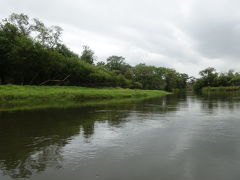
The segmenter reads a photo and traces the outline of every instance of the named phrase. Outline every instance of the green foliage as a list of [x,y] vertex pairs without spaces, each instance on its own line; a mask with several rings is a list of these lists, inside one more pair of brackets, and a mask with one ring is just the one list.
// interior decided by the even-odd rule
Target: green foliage
[[78,58],[78,55],[73,52],[67,48],[64,44],[57,44],[56,48],[54,49],[61,54],[66,57],[72,58],[73,57]]
[[206,86],[214,86],[216,81],[216,79],[218,76],[218,74],[214,68],[209,67],[209,68],[203,70],[199,72],[199,73],[204,81]]
[[205,85],[204,79],[197,79],[193,86],[194,91],[200,91]]
[[28,36],[30,34],[31,30],[31,26],[29,22],[29,17],[27,15],[20,13],[22,14],[18,14],[15,13],[11,14],[9,18],[4,20],[6,22],[14,25],[15,26],[16,26],[20,33],[24,36]]
[[232,93],[237,92],[238,94],[240,90],[240,86],[230,86],[226,87],[220,86],[222,87],[206,87],[202,88],[201,92],[205,94],[210,94],[212,93],[216,95],[218,94],[227,93]]
[[[222,87],[225,87],[240,86],[240,74],[238,73],[234,73],[234,71],[232,70],[230,70],[226,73],[217,73],[215,69],[213,68],[207,68],[207,69],[200,71],[200,73],[201,77],[195,81],[194,86],[194,90],[199,91],[204,88],[205,89],[204,91],[208,90],[208,89],[204,87],[215,87],[218,89],[216,90],[222,89],[226,89]],[[213,88],[209,88],[214,91],[215,89]],[[225,88],[228,89],[230,88]],[[232,89],[231,87],[230,89]],[[219,87],[221,88],[218,88]]]
[[148,66],[144,64],[138,64],[138,65],[133,68],[133,69],[135,80],[141,83],[144,89],[163,89],[168,91],[172,91],[172,90],[177,88],[180,89],[185,89],[187,85],[188,75],[186,74],[181,74],[172,69],[160,67]]
[[143,87],[143,85],[141,83],[137,82],[133,82],[131,86],[132,89],[142,89]]
[[133,71],[134,73],[135,80],[141,83],[143,87],[143,89],[164,89],[165,82],[164,84],[163,77],[157,72],[157,68],[153,66],[148,66],[144,64],[137,64],[139,65],[135,66]]
[[62,32],[62,28],[58,26],[52,26],[49,28],[44,25],[44,23],[37,19],[32,19],[34,20],[34,24],[31,25],[31,29],[34,33],[35,34],[33,38],[38,42],[44,46],[48,48],[56,48],[56,45],[57,47],[59,43],[60,45],[61,40],[60,40]]
[[142,64],[132,67],[125,62],[125,58],[118,56],[112,56],[108,58],[106,63],[102,61],[94,65],[94,52],[87,46],[83,46],[84,49],[80,57],[69,49],[65,45],[61,43],[61,37],[62,29],[57,26],[46,27],[43,22],[37,19],[30,20],[28,16],[23,14],[13,14],[7,19],[3,20],[0,24],[0,84],[7,84],[38,85],[73,85],[95,87],[120,87],[136,89],[161,89],[171,91],[176,88],[181,89],[185,89],[188,76],[185,74],[181,74],[172,69],[150,66]]
[[85,61],[86,63],[93,64],[95,59],[94,56],[94,52],[87,46],[83,46],[83,50],[84,49],[81,56],[81,60]]
[[106,68],[111,71],[115,70],[116,71],[121,72],[119,73],[125,74],[131,67],[130,65],[125,62],[125,58],[124,58],[120,56],[109,56],[111,57],[107,58]]
[[99,62],[97,62],[97,66],[104,67],[105,67],[105,62],[101,61]]

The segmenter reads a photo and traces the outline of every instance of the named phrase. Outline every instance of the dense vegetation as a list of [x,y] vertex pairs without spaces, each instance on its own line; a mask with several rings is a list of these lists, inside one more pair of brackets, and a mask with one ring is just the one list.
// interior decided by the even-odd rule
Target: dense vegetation
[[[232,71],[234,70],[229,70],[228,72],[224,73],[218,73],[215,69],[210,67],[201,71],[199,73],[201,77],[196,80],[194,84],[194,88],[197,92],[198,91],[205,87],[213,87],[211,88],[205,88],[205,90],[209,90],[211,89],[212,91],[221,90],[225,90],[227,91],[239,89],[237,86],[240,86],[240,73],[236,72]],[[223,88],[224,87],[226,88]]]
[[219,87],[206,87],[202,88],[202,93],[208,93],[206,94],[212,93],[217,95],[219,94],[223,94],[230,95],[227,93],[233,93],[237,92],[237,94],[239,94],[240,88],[240,86],[228,86],[226,87],[223,86]]
[[103,61],[96,63],[96,58],[93,51],[89,47],[85,46],[81,55],[77,55],[62,43],[61,39],[62,29],[57,26],[46,27],[43,22],[37,19],[30,20],[28,16],[23,14],[13,14],[8,18],[4,19],[0,24],[0,84],[37,85],[68,85],[94,87],[119,87],[128,88],[159,89],[171,91],[174,89],[183,89],[186,87],[188,76],[177,72],[173,69],[150,66],[143,64],[139,64],[133,67],[126,63],[124,58],[120,56],[111,56],[104,63]]

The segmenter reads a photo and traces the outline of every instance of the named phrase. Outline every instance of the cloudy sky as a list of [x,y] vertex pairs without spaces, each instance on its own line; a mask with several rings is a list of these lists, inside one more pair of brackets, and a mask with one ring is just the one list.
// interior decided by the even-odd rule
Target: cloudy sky
[[226,71],[230,68],[240,72],[240,13],[239,9],[240,5],[240,0],[0,0],[0,18],[2,19],[9,16],[12,12],[28,14],[31,18],[36,17],[49,25],[59,25],[64,29],[63,38],[63,42],[69,46],[72,50],[80,54],[82,50],[82,45],[87,45],[94,50],[98,60],[105,60],[108,56],[115,55],[123,56],[129,64],[134,65],[141,63],[152,65],[174,68],[178,71],[188,73],[191,75],[197,75],[199,70],[211,66],[216,68],[220,71]]

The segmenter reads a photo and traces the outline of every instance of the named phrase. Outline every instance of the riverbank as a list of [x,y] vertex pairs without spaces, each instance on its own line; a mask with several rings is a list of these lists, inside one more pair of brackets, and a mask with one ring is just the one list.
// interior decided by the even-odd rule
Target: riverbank
[[59,108],[72,107],[94,105],[112,103],[122,102],[155,97],[163,96],[169,94],[168,92],[159,90],[138,90],[118,88],[89,88],[73,86],[30,86],[8,85],[0,85],[0,111],[30,110],[32,109],[55,108]]
[[202,88],[202,92],[205,93],[218,93],[233,92],[240,92],[240,86],[230,86],[228,87],[206,87]]

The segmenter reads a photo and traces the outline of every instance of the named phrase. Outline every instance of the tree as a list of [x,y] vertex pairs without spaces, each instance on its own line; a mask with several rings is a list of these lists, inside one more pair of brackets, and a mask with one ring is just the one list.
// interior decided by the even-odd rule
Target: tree
[[170,69],[166,68],[164,76],[165,76],[166,85],[165,90],[170,91],[174,90],[172,89],[181,88],[179,87],[178,86],[178,80],[179,78],[177,73],[174,69]]
[[105,62],[101,61],[99,62],[97,62],[97,66],[104,67],[105,67],[106,63],[105,65]]
[[144,64],[139,64],[135,66],[133,70],[134,74],[135,81],[140,82],[142,85],[144,89],[164,89],[165,87],[165,82],[162,77],[161,72],[161,70],[153,66],[148,66]]
[[34,31],[35,31],[36,34],[34,39],[38,42],[45,46],[49,48],[55,48],[61,43],[61,39],[60,39],[62,32],[62,28],[58,26],[52,26],[49,28],[47,28],[44,24],[44,23],[39,20],[35,18],[33,19],[35,24],[31,26],[31,30]]
[[87,46],[83,46],[83,51],[81,57],[80,56],[81,60],[82,60],[90,64],[93,64],[95,59],[94,54],[94,52]]
[[207,68],[199,72],[199,73],[204,81],[205,81],[205,86],[214,86],[215,81],[214,81],[216,77],[217,79],[218,73],[215,71],[217,70],[211,67],[210,67],[208,68]]
[[4,21],[14,25],[19,29],[21,34],[24,36],[29,36],[31,32],[31,26],[29,22],[29,17],[26,15],[21,13],[21,14],[12,13],[9,18],[4,20]]
[[231,86],[236,86],[240,85],[240,78],[239,73],[234,73],[234,71],[232,70],[227,71],[229,72],[223,73],[217,73],[215,69],[213,68],[208,68],[201,71],[200,72],[201,78],[197,79],[194,84],[194,89],[198,91],[205,87],[209,86],[210,87],[218,87],[222,86],[224,87]]
[[177,85],[179,89],[185,89],[187,87],[187,83],[189,79],[189,76],[187,74],[183,73],[176,73],[178,74],[177,77],[178,75],[178,80],[177,81],[178,85]]
[[66,57],[73,57],[78,58],[78,55],[70,50],[68,47],[63,44],[58,44],[55,49],[55,50],[61,54]]
[[7,77],[11,74],[10,67],[12,66],[13,62],[11,58],[10,57],[12,50],[14,47],[16,43],[16,38],[20,36],[21,35],[17,27],[14,25],[7,22],[8,23],[1,23],[0,26],[0,78],[1,84],[3,84],[7,83]]
[[[71,51],[68,47],[61,43],[61,35],[62,29],[57,26],[46,27],[43,22],[37,19],[30,21],[28,16],[23,14],[12,14],[9,18],[0,22],[0,83],[24,84],[39,85],[44,84],[53,85],[59,83],[66,85],[97,86],[108,86],[115,87],[117,86],[129,88],[160,89],[171,90],[175,88],[184,88],[186,85],[187,74],[181,74],[172,69],[150,66],[142,64],[132,67],[125,62],[125,58],[121,56],[111,56],[108,58],[106,63],[100,61],[95,67],[94,62],[95,58],[94,53],[88,46],[84,46],[81,57]],[[234,73],[228,73],[228,80],[231,75],[231,83],[239,83],[239,78],[232,78],[235,77]]]
[[233,78],[229,81],[229,84],[232,86],[240,86],[240,74],[238,73],[236,73]]
[[124,58],[121,56],[109,56],[111,57],[107,58],[107,61],[106,66],[108,70],[113,71],[118,71],[122,74],[125,74],[131,67],[130,65],[125,62],[125,58]]

